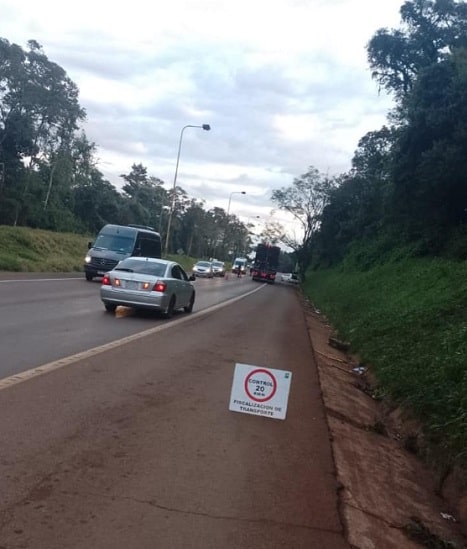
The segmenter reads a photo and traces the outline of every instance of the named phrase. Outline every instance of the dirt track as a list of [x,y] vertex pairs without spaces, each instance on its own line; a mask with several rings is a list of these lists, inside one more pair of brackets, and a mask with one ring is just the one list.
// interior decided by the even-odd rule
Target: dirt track
[[[442,502],[431,495],[429,478],[412,458],[366,427],[374,423],[375,403],[355,386],[355,376],[345,356],[327,346],[329,328],[303,302],[297,289],[277,284],[221,310],[126,345],[0,391],[0,548],[63,549],[150,549],[308,548],[335,549],[350,547],[386,549],[421,547],[407,538],[403,528],[413,513],[432,532],[449,539],[459,539],[458,526],[438,517]],[[227,411],[235,362],[293,371],[287,418],[283,421]]]

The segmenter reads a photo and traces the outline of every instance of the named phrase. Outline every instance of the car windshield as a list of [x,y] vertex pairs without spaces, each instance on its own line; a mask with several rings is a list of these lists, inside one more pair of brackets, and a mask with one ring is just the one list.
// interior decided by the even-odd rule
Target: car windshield
[[206,267],[210,267],[211,265],[211,263],[207,262],[199,262],[198,261],[197,266]]
[[167,265],[165,263],[161,263],[153,261],[142,261],[129,258],[121,262],[116,266],[114,270],[121,271],[125,271],[137,273],[141,274],[145,274],[158,277],[164,277],[166,272]]
[[223,263],[219,262],[214,262],[212,263],[213,267],[217,267],[222,268],[224,266]]
[[94,247],[118,252],[123,253],[130,253],[133,251],[135,240],[134,236],[132,237],[127,237],[119,235],[109,234],[99,234],[94,244]]

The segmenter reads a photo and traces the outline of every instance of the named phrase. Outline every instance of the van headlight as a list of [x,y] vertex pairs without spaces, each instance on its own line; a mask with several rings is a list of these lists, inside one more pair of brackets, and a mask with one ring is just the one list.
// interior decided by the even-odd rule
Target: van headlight
[[84,260],[86,264],[87,263],[90,263],[91,261],[91,257],[88,255],[86,255]]

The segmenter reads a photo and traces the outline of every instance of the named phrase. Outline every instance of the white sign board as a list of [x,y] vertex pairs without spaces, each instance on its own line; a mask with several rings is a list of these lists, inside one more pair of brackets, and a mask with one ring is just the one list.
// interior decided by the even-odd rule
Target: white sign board
[[238,363],[235,366],[229,409],[231,411],[285,420],[287,409],[288,398],[292,374],[292,372]]

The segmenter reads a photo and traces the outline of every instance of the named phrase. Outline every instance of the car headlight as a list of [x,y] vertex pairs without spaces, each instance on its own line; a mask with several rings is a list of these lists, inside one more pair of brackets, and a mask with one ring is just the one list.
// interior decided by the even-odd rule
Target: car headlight
[[85,263],[90,263],[91,261],[91,257],[88,255],[86,255],[85,260],[84,258]]

